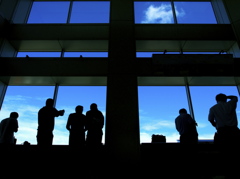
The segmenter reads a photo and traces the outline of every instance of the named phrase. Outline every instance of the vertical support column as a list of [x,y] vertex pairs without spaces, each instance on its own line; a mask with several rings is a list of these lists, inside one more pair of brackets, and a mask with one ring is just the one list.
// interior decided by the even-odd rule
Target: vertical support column
[[187,97],[189,108],[190,114],[195,121],[195,116],[194,115],[192,103],[190,91],[189,86],[187,79],[187,77],[185,77],[185,85]]
[[239,96],[240,96],[240,85],[238,84],[236,85]]
[[70,3],[68,13],[67,22],[65,23],[69,24],[70,22],[72,12],[73,2],[74,1],[70,1]]
[[232,25],[233,30],[234,30],[238,45],[238,51],[240,51],[240,12],[239,14],[240,1],[237,1],[223,0],[225,8],[229,17],[231,25]]
[[13,14],[12,19],[13,23],[23,23],[21,24],[27,23],[28,19],[33,3],[33,1],[31,0],[19,0],[16,6],[15,11]]
[[236,77],[234,78],[236,85],[237,90],[238,92],[239,97],[240,95],[240,83],[238,77]]
[[[133,1],[129,0],[112,0],[111,3],[110,29],[109,40],[109,57],[107,87],[106,122],[106,134],[105,143],[108,150],[109,157],[116,162],[123,162],[127,164],[138,161],[140,154],[139,120],[138,101],[138,87],[136,69],[136,50],[134,34],[134,12]],[[121,171],[117,172],[121,174]]]
[[[33,1],[31,0],[2,0],[0,6],[0,28],[6,30],[7,30],[9,22],[10,23],[25,23],[30,9],[31,5]],[[18,50],[13,47],[7,38],[8,37],[3,37],[5,38],[0,38],[0,56],[3,57],[15,57]]]
[[171,1],[172,10],[173,14],[174,24],[177,24],[177,17],[175,9],[174,3],[175,2]]
[[218,24],[228,24],[230,23],[226,10],[224,6],[223,0],[212,0],[211,2],[215,15],[216,19]]
[[53,104],[54,108],[56,105],[57,97],[58,93],[59,85],[60,84],[56,83],[54,91],[53,99],[54,101],[54,106]]
[[7,85],[3,84],[5,83],[0,82],[0,110],[1,110],[3,102],[7,88]]

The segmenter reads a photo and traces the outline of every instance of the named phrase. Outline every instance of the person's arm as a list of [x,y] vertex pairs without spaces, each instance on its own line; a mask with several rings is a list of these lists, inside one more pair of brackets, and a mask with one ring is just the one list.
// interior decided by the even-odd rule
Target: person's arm
[[238,97],[233,95],[229,95],[228,97],[227,95],[227,99],[238,101]]
[[66,129],[70,131],[71,130],[70,125],[71,117],[71,113],[68,118],[67,124],[66,125]]
[[66,110],[58,110],[55,108],[54,107],[55,113],[54,111],[55,117],[63,116],[65,111]]
[[227,103],[231,104],[232,107],[236,109],[237,107],[238,97],[233,95],[229,95],[228,97],[227,95],[227,99],[230,99]]
[[14,130],[12,131],[17,132],[18,132],[18,126],[19,128],[17,119],[15,119],[15,121]]

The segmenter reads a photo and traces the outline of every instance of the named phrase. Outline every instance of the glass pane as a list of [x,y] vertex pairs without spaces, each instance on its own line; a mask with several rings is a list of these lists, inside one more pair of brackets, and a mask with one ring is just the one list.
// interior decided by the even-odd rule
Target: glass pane
[[213,10],[212,5],[211,7],[211,2],[174,2],[175,9],[177,18],[177,23],[190,23],[195,24],[193,23],[200,24],[215,24],[217,23],[216,20]]
[[[98,108],[103,114],[105,117],[106,105],[106,87],[104,86],[60,86],[59,88],[56,108],[60,110],[61,109],[65,109],[65,114],[60,118],[62,119],[57,119],[55,125],[55,132],[57,136],[53,139],[56,144],[63,144],[61,143],[68,145],[69,133],[66,128],[66,125],[69,114],[75,112],[75,108],[77,105],[81,105],[84,107],[83,114],[85,114],[89,110],[92,103],[96,103],[98,106]],[[105,139],[103,134],[103,144]],[[105,133],[105,128],[104,126],[103,133]]]
[[18,52],[17,57],[26,57],[28,55],[30,57],[59,57],[61,56],[61,52]]
[[52,1],[44,2],[45,1],[41,2],[35,1],[33,4],[29,17],[27,24],[28,23],[66,23],[67,21],[68,14],[70,2],[69,1],[63,2],[56,2],[58,1],[50,2]]
[[108,57],[108,52],[65,52],[64,55],[64,57],[81,57],[79,56],[86,57]]
[[38,119],[38,110],[44,106],[45,106],[45,102],[47,98],[52,98],[54,90],[54,86],[8,86],[1,111],[0,112],[0,118],[1,120],[5,118],[9,117],[9,114],[14,111],[19,113],[18,124],[19,122],[19,128],[17,133],[15,133],[15,137],[17,138],[17,144],[21,144],[25,141],[27,141],[31,143],[32,144],[37,144],[36,135],[37,135]]
[[179,109],[184,108],[189,109],[187,100],[186,91],[185,87],[177,86],[159,86],[155,87],[143,86],[138,87],[139,99],[139,104],[140,126],[140,142],[142,143],[147,142],[151,142],[151,138],[152,134],[161,134],[166,136],[166,141],[175,143],[179,139],[179,135],[175,127],[175,119],[179,114]]
[[96,1],[81,1],[77,2],[73,2],[73,5],[71,14],[70,23],[109,23],[110,9],[110,2],[108,1],[104,1],[100,2]]
[[[183,52],[183,54],[218,54],[221,52]],[[228,54],[226,52],[222,52],[224,53],[220,53],[223,54]]]
[[[238,94],[237,87],[235,86],[192,86],[190,87],[190,91],[191,93],[193,106],[195,119],[198,124],[197,130],[198,130],[199,137],[200,141],[202,139],[209,139],[213,140],[214,135],[216,131],[216,130],[211,124],[208,120],[208,115],[210,107],[211,107],[216,104],[215,96],[220,93],[223,93],[227,95],[234,95],[239,96]],[[239,111],[240,107],[237,107],[237,111]],[[239,113],[237,113],[238,118],[240,117]]]
[[152,24],[159,24],[170,23],[174,23],[172,8],[171,3],[169,2],[134,2],[134,7],[135,23]]
[[[136,57],[152,57],[153,54],[163,54],[163,52],[136,52]],[[180,52],[168,52],[165,54],[180,54]]]

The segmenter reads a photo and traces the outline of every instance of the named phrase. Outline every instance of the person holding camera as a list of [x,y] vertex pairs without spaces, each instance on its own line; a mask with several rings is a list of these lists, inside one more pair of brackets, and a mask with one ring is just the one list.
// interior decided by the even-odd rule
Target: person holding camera
[[50,98],[49,97],[46,101],[46,106],[42,107],[38,112],[38,120],[37,143],[38,145],[51,146],[53,141],[53,133],[55,122],[55,117],[62,116],[64,115],[65,110],[57,110],[54,106],[54,100]]

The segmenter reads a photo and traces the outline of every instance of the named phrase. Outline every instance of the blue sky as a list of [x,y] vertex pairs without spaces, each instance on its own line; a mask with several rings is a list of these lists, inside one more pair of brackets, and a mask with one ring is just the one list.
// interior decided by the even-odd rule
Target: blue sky
[[[179,135],[175,128],[174,121],[178,114],[179,108],[185,108],[189,111],[185,87],[179,86],[142,86],[138,87],[139,99],[140,131],[140,142],[151,142],[151,134],[162,134],[166,136],[168,142],[177,142]],[[0,119],[8,117],[11,111],[16,111],[20,113],[19,122],[19,130],[16,135],[18,145],[28,140],[31,144],[36,144],[37,124],[37,113],[39,109],[45,105],[45,100],[50,97],[53,97],[54,86],[9,86],[7,90],[3,105],[0,114]],[[109,2],[100,2],[96,3],[86,2],[75,2],[71,16],[68,15],[69,2],[50,2],[46,3],[38,2],[33,5],[32,11],[29,17],[28,23],[65,23],[68,21],[70,23],[109,23]],[[60,144],[64,145],[68,144],[68,132],[65,127],[67,121],[68,115],[74,111],[76,105],[84,105],[84,115],[89,108],[90,104],[94,102],[98,104],[99,108],[105,116],[106,106],[106,86],[96,86],[92,87],[88,86],[80,86],[76,87],[72,86],[60,86],[56,105],[57,109],[65,109],[65,115],[57,118],[56,119],[53,144]],[[211,106],[215,104],[215,95],[219,93],[224,93],[238,96],[238,92],[236,86],[230,87],[200,87],[190,87],[194,111],[195,119],[198,124],[199,139],[212,139],[215,132],[215,130],[207,120],[208,111]],[[174,23],[172,7],[170,2],[135,2],[135,23]],[[176,19],[178,23],[216,23],[210,3],[202,2],[174,2],[175,8]],[[24,57],[28,55],[31,57],[60,57],[60,52],[20,52],[17,57]],[[100,53],[78,52],[66,52],[64,57],[78,57],[82,55],[86,57],[107,57],[107,52]],[[152,52],[146,53],[137,52],[137,57],[151,57]],[[238,106],[238,116],[240,110]]]

